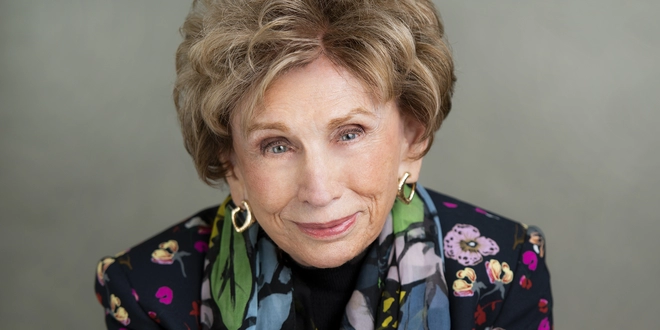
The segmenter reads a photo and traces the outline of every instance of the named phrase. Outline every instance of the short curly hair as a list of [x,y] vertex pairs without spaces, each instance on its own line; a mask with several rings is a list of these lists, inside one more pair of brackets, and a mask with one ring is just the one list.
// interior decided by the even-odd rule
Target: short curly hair
[[177,75],[173,96],[186,148],[194,160],[200,179],[212,186],[222,182],[230,169],[224,161],[232,150],[231,118],[239,114],[246,120],[259,105],[269,85],[278,77],[289,70],[309,64],[320,56],[325,56],[336,65],[344,68],[364,84],[367,89],[383,101],[395,100],[403,114],[411,116],[424,125],[425,131],[420,141],[431,140],[421,157],[430,149],[433,136],[450,110],[455,77],[451,51],[443,37],[444,29],[431,1],[427,0],[194,0],[192,7],[181,29],[183,40],[176,52],[176,69]]

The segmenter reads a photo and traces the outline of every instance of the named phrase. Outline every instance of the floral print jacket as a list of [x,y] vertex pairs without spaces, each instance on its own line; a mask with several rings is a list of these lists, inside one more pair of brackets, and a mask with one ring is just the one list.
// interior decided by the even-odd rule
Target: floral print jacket
[[[449,289],[451,329],[540,329],[552,329],[552,300],[549,274],[545,261],[545,240],[540,229],[512,221],[456,199],[428,190],[440,218],[445,259],[445,275]],[[104,306],[107,329],[200,329],[200,314],[202,275],[212,223],[217,212],[217,206],[200,212],[125,252],[101,260],[97,266],[95,286],[98,301]]]

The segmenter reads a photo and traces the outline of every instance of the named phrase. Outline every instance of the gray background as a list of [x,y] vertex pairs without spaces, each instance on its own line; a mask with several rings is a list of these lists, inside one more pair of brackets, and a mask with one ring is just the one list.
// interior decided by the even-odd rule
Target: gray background
[[[557,329],[651,329],[657,322],[658,275],[660,271],[658,251],[660,178],[659,134],[660,40],[660,1],[437,1],[456,57],[458,81],[454,110],[439,133],[431,154],[425,159],[423,182],[430,187],[524,222],[541,226],[548,237],[548,255],[554,290]],[[0,1],[0,207],[2,211],[0,285],[0,329],[102,329],[103,312],[92,293],[96,260],[130,246],[203,207],[219,202],[226,193],[203,186],[197,179],[191,161],[183,149],[170,96],[174,78],[173,53],[180,39],[177,30],[189,8],[189,1]]]

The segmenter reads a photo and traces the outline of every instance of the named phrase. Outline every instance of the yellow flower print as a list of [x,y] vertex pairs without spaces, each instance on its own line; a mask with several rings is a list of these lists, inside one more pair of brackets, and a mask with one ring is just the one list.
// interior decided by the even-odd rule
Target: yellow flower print
[[484,297],[494,292],[499,290],[503,300],[505,290],[504,285],[511,283],[513,279],[514,275],[509,266],[508,263],[504,262],[500,263],[497,259],[492,259],[484,264],[486,269],[490,282],[496,286],[492,290],[483,295]]
[[166,250],[160,249],[156,249],[152,254],[152,261],[159,264],[166,264],[168,265],[173,263],[174,262],[173,258],[174,256],[175,255]]
[[531,230],[533,231],[528,231],[528,233],[530,237],[529,242],[533,244],[534,246],[534,250],[542,259],[544,256],[544,247],[545,243],[543,235],[539,231],[535,230]]
[[155,250],[152,254],[151,261],[158,264],[166,265],[170,265],[174,263],[174,261],[179,261],[182,271],[184,278],[186,277],[185,269],[182,257],[191,255],[189,253],[184,251],[180,251],[178,243],[176,240],[171,240],[159,244],[159,248]]
[[175,240],[169,240],[169,241],[159,244],[159,248],[162,249],[168,249],[174,253],[178,252],[179,248],[178,242]]
[[99,283],[100,283],[103,287],[108,280],[109,280],[106,274],[105,273],[107,269],[111,264],[115,262],[115,259],[111,257],[106,257],[99,262],[97,266],[97,279]]
[[129,319],[128,314],[126,311],[123,307],[119,307],[116,311],[115,310],[114,317],[117,321],[126,326],[126,325],[130,324],[130,317]]
[[121,306],[121,301],[118,297],[113,294],[111,294],[110,301],[110,306],[113,311],[118,307]]
[[[492,259],[485,264],[490,282],[492,283],[501,282],[504,284],[510,283],[513,279],[513,273],[510,269],[508,263],[504,262],[500,264],[499,260]],[[502,272],[503,274],[502,278],[501,276]]]
[[481,289],[485,289],[486,287],[482,282],[476,282],[477,277],[475,272],[472,268],[466,267],[466,268],[457,272],[456,275],[458,279],[454,281],[452,287],[454,295],[458,297],[465,297],[472,296],[476,293],[479,293]]
[[122,307],[121,306],[121,301],[118,297],[113,294],[111,294],[110,300],[110,304],[111,310],[115,319],[123,325],[126,326],[130,323],[130,319],[126,310]]
[[122,256],[130,250],[124,250],[119,252],[113,257],[118,258]]

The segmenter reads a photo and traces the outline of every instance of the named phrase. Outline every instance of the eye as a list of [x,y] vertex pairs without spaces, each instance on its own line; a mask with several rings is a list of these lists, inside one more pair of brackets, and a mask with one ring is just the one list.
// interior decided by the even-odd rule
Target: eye
[[352,140],[358,137],[356,133],[347,133],[343,135],[342,134],[341,140],[343,141],[347,141]]
[[277,140],[266,141],[262,143],[261,150],[262,154],[282,154],[287,152],[291,150],[290,146],[286,140],[276,139]]
[[343,131],[339,139],[340,141],[345,142],[357,139],[360,135],[360,134],[364,133],[363,129],[361,128],[350,128],[350,129]]
[[288,149],[289,148],[283,145],[276,145],[271,147],[270,147],[268,151],[273,153],[276,154],[283,153],[287,151]]

